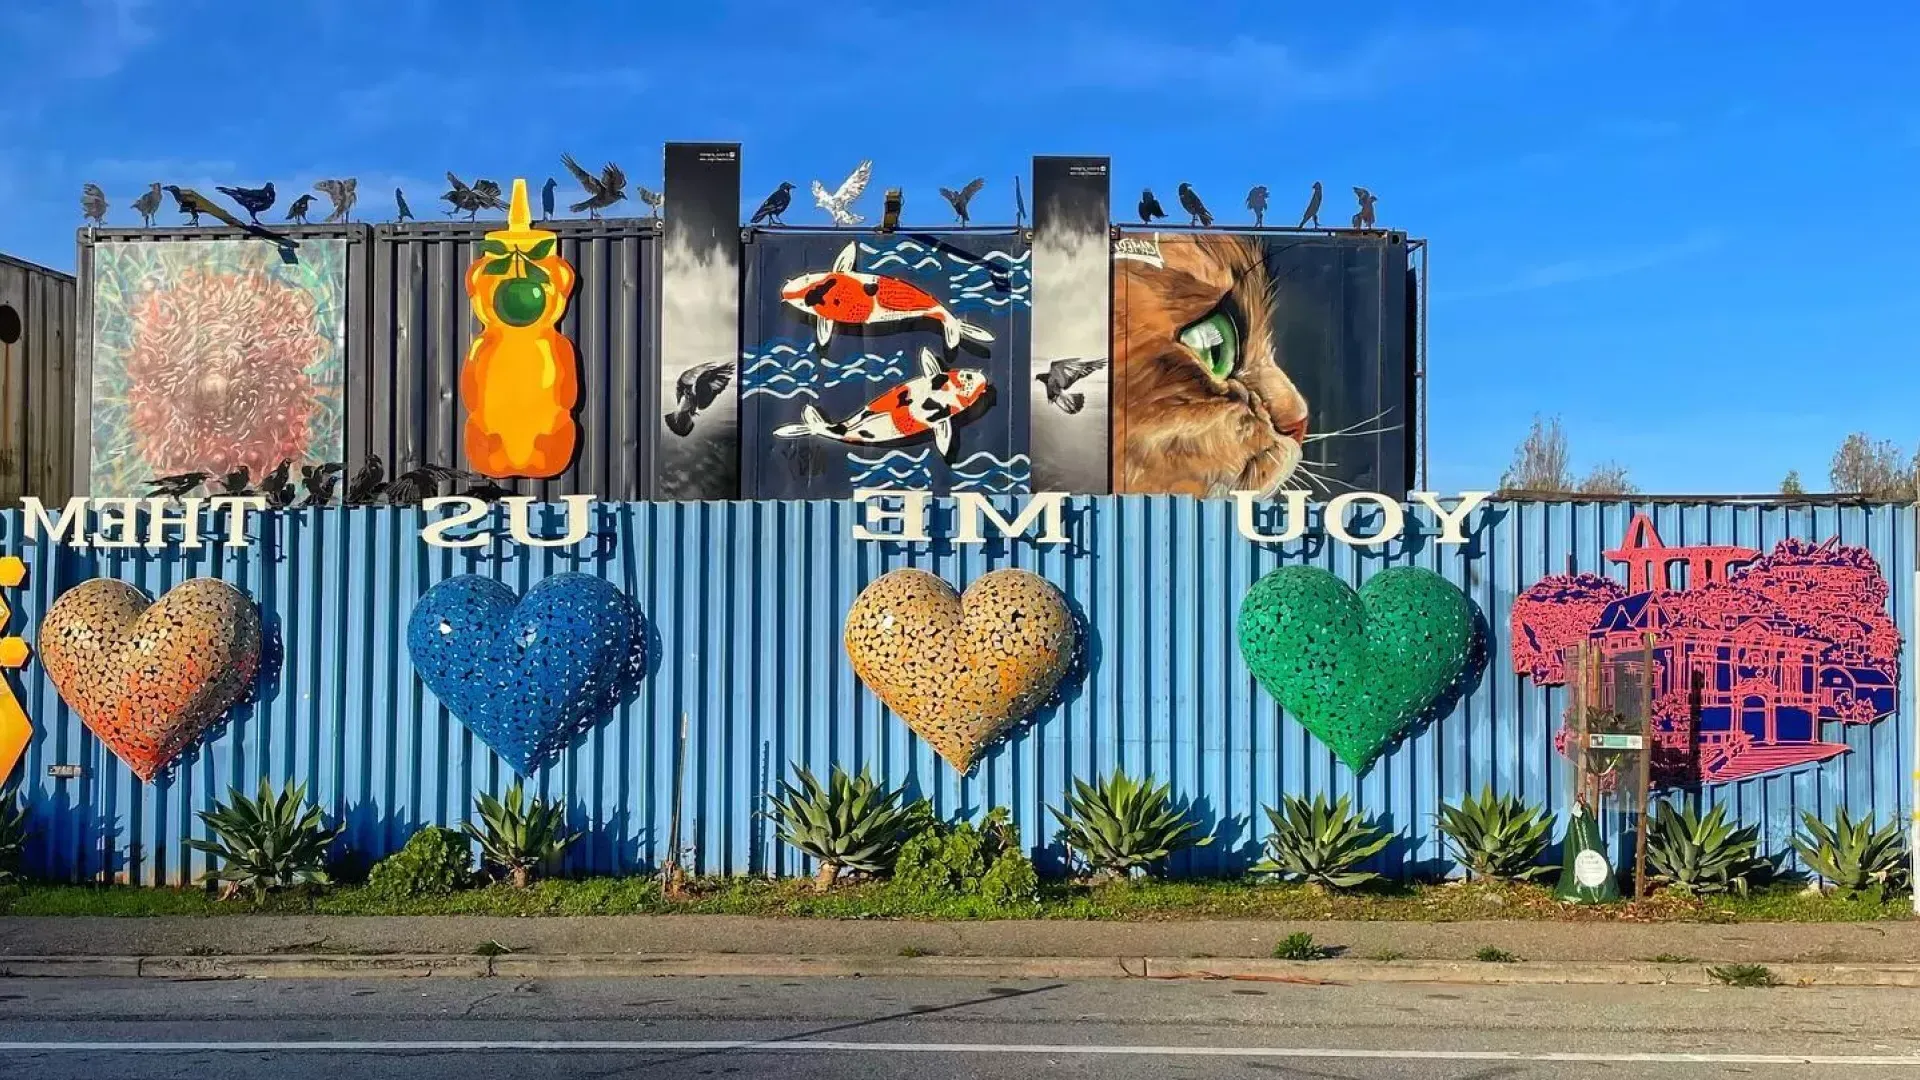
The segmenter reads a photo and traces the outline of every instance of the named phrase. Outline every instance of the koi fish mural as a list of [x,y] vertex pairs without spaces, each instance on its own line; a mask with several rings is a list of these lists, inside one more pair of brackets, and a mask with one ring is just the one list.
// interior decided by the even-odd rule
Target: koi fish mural
[[923,349],[920,356],[921,374],[873,398],[862,410],[845,420],[829,423],[814,404],[803,407],[801,422],[777,427],[772,434],[779,438],[817,436],[857,445],[882,445],[910,439],[932,431],[938,452],[944,457],[951,451],[954,422],[981,400],[990,386],[986,373],[973,369],[944,370],[931,350]]
[[963,338],[982,343],[994,342],[994,333],[956,317],[948,308],[923,289],[901,278],[855,271],[859,242],[853,241],[842,249],[829,271],[802,274],[783,283],[780,299],[815,319],[815,340],[822,348],[828,344],[837,325],[865,327],[930,318],[941,325],[947,349],[957,348]]

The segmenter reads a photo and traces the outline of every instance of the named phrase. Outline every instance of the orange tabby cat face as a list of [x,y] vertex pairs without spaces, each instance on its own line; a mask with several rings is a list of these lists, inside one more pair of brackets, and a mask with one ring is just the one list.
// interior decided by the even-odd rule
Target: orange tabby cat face
[[1158,254],[1161,266],[1130,257],[1115,260],[1113,371],[1115,402],[1115,491],[1219,496],[1235,490],[1273,491],[1299,467],[1308,423],[1308,403],[1279,365],[1271,324],[1272,287],[1259,242],[1221,233],[1159,237]]

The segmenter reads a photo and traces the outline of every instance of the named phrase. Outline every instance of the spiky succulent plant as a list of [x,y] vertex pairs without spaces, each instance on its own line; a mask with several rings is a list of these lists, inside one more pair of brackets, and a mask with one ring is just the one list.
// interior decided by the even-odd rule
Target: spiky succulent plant
[[891,869],[901,848],[923,816],[919,808],[903,805],[905,787],[888,791],[864,768],[854,777],[835,764],[824,787],[809,770],[796,764],[792,767],[798,782],[781,781],[781,790],[768,796],[779,839],[817,861],[815,884],[821,891],[830,887],[843,871],[876,875]]
[[1266,859],[1254,867],[1255,871],[1279,874],[1286,878],[1333,888],[1347,888],[1373,881],[1381,876],[1375,872],[1358,869],[1364,862],[1384,849],[1393,837],[1387,830],[1371,825],[1353,810],[1348,795],[1329,802],[1323,792],[1308,800],[1295,796],[1283,797],[1281,809],[1263,808],[1274,831],[1265,838]]
[[1902,887],[1910,873],[1904,830],[1893,820],[1876,829],[1870,816],[1856,822],[1844,807],[1838,810],[1834,824],[1830,826],[1811,813],[1803,813],[1803,834],[1796,836],[1792,844],[1807,867],[1845,893],[1858,894],[1874,890],[1890,891]]
[[1751,883],[1764,873],[1769,864],[1757,855],[1758,833],[1757,827],[1740,827],[1725,820],[1725,805],[1717,805],[1703,816],[1690,806],[1677,809],[1670,803],[1658,803],[1648,824],[1647,861],[1654,880],[1686,894],[1701,895],[1733,891],[1745,895]]
[[326,825],[319,807],[307,803],[305,784],[295,784],[276,795],[264,776],[253,799],[230,787],[228,799],[197,815],[214,835],[212,839],[190,838],[187,846],[217,858],[219,865],[207,877],[250,892],[257,903],[273,890],[310,885],[327,885],[330,879],[325,869],[327,850],[340,829]]
[[1552,820],[1542,807],[1529,807],[1515,796],[1496,796],[1489,784],[1477,797],[1469,797],[1456,804],[1442,806],[1437,825],[1470,877],[1503,880],[1527,880],[1549,872],[1554,868],[1540,864],[1551,837]]
[[1200,825],[1188,816],[1187,809],[1174,803],[1167,783],[1155,785],[1151,777],[1136,781],[1117,768],[1111,776],[1090,784],[1076,778],[1062,808],[1048,808],[1061,825],[1060,837],[1072,853],[1084,860],[1090,869],[1100,876],[1125,876],[1136,871],[1151,872],[1177,850],[1211,844],[1211,837],[1200,836]]
[[469,822],[465,831],[478,842],[483,863],[505,870],[510,882],[517,887],[528,887],[537,868],[552,865],[582,833],[565,833],[566,806],[559,800],[549,801],[536,797],[527,801],[522,781],[517,780],[508,787],[503,800],[484,793],[476,797],[477,824]]

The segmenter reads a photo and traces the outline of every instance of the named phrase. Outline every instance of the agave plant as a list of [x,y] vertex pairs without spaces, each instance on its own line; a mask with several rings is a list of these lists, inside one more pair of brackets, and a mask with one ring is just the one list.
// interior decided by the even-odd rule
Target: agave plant
[[1904,884],[1909,870],[1905,836],[1898,824],[1891,822],[1875,830],[1871,817],[1855,822],[1844,807],[1839,810],[1834,824],[1830,827],[1811,813],[1803,813],[1804,835],[1796,836],[1792,844],[1806,866],[1842,891],[1851,895],[1878,889],[1884,891],[1897,889]]
[[1168,784],[1155,785],[1151,777],[1136,781],[1117,768],[1111,776],[1090,784],[1076,779],[1065,801],[1065,809],[1048,808],[1062,826],[1060,836],[1066,846],[1100,876],[1127,876],[1135,871],[1150,872],[1177,850],[1211,844],[1211,838],[1199,835],[1200,825],[1188,817],[1185,808],[1174,805]]
[[1329,803],[1324,794],[1316,794],[1310,802],[1297,796],[1284,796],[1281,809],[1263,808],[1274,830],[1265,840],[1267,858],[1253,868],[1256,872],[1277,873],[1289,880],[1303,881],[1333,888],[1348,888],[1380,878],[1380,874],[1356,868],[1385,848],[1392,838],[1387,830],[1369,824],[1354,811],[1346,794]]
[[1554,868],[1539,864],[1551,837],[1552,820],[1543,808],[1527,806],[1515,796],[1496,797],[1489,784],[1477,797],[1470,797],[1455,805],[1442,806],[1437,824],[1471,879],[1527,880],[1549,872]]
[[537,796],[528,802],[522,781],[516,780],[500,800],[483,793],[476,797],[477,824],[469,821],[465,830],[479,845],[483,863],[500,868],[515,887],[525,888],[531,883],[536,869],[553,864],[582,833],[564,833],[566,808],[559,801],[549,802]]
[[902,805],[905,787],[888,791],[865,768],[851,777],[838,764],[832,767],[827,784],[823,786],[809,770],[796,764],[793,768],[798,784],[782,780],[780,791],[769,796],[778,838],[818,862],[814,886],[822,891],[830,887],[844,871],[874,875],[891,869],[903,844],[923,820],[924,810],[918,805]]
[[23,861],[27,836],[27,811],[23,802],[9,795],[2,795],[0,799],[0,884],[6,884],[18,879]]
[[1740,827],[1725,821],[1725,806],[1720,804],[1704,815],[1691,808],[1676,809],[1671,803],[1658,803],[1649,825],[1646,852],[1652,879],[1687,894],[1702,895],[1734,891],[1744,895],[1750,886],[1770,865],[1757,855],[1758,827]]
[[325,869],[327,849],[341,830],[326,825],[319,807],[307,803],[305,784],[295,784],[276,795],[264,776],[253,799],[230,787],[228,800],[197,814],[214,835],[212,839],[190,839],[187,846],[217,858],[220,866],[207,877],[226,883],[226,893],[247,889],[257,904],[272,890],[331,883]]

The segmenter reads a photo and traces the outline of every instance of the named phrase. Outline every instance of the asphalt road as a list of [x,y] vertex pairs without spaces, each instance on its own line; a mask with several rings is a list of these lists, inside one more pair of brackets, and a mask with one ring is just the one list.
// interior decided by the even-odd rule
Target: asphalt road
[[1713,989],[1649,987],[1495,987],[1397,984],[1325,985],[1231,981],[994,982],[985,980],[658,978],[513,982],[505,979],[344,981],[0,980],[0,1074],[9,1080],[252,1077],[341,1080],[531,1080],[538,1077],[945,1078],[1098,1077],[1102,1080],[1248,1077],[1524,1080],[1528,1078],[1910,1077],[1920,1074],[1920,1021],[1913,990]]

